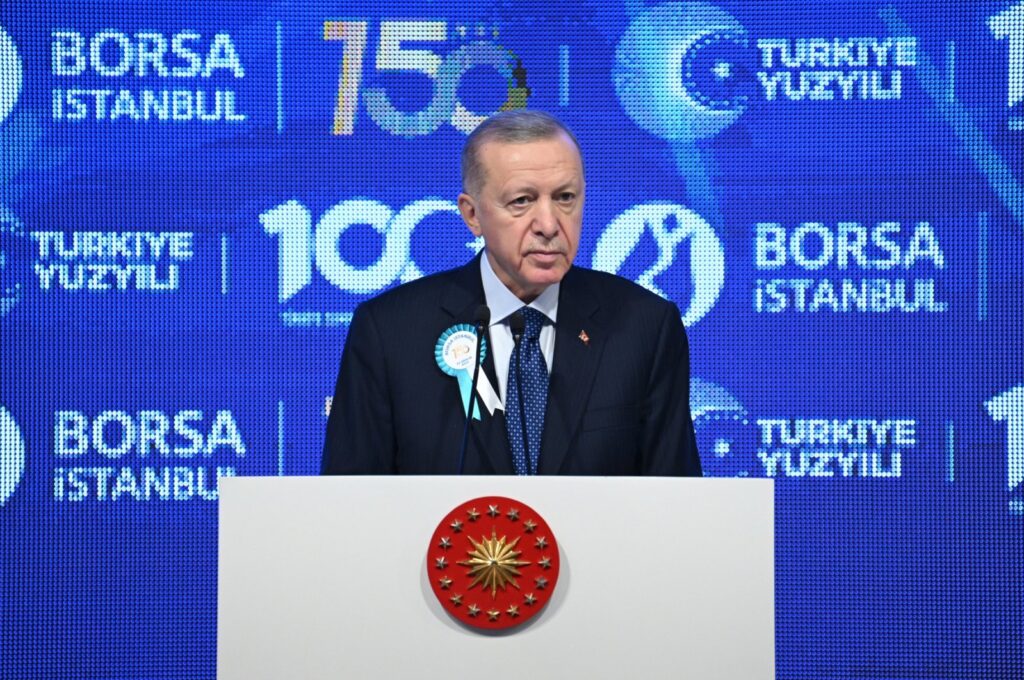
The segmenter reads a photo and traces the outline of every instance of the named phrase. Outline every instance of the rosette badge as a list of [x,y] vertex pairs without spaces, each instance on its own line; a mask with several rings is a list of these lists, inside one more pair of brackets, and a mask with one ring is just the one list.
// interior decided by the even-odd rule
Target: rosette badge
[[[435,358],[438,366],[444,373],[457,379],[464,410],[469,415],[471,385],[476,351],[480,353],[480,363],[486,358],[486,340],[482,339],[478,350],[476,329],[468,324],[459,324],[449,328],[440,335],[435,346]],[[480,420],[479,404],[473,403],[473,418]]]
[[433,591],[444,608],[459,621],[471,627],[488,630],[501,630],[521,625],[538,614],[551,597],[557,581],[559,570],[558,547],[550,528],[541,516],[527,505],[506,497],[490,496],[467,501],[448,513],[435,530],[429,547],[426,566]]

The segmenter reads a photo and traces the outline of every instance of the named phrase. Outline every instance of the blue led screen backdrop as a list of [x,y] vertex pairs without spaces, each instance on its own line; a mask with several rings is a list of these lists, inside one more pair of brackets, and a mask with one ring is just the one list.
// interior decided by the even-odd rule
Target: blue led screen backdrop
[[458,153],[469,131],[493,111],[528,107],[553,112],[575,130],[584,149],[588,187],[579,264],[620,274],[678,303],[691,340],[694,422],[707,475],[773,477],[777,488],[777,665],[779,678],[1024,678],[1024,36],[1024,2],[1017,0],[582,2],[29,1],[0,6],[0,678],[213,678],[215,665],[217,492],[225,475],[316,475],[337,366],[354,307],[382,290],[463,263],[481,249],[457,216]]

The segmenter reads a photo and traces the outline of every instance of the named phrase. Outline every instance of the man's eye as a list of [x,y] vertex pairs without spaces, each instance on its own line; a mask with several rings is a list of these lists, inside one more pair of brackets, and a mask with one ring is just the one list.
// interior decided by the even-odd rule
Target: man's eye
[[525,196],[521,196],[513,199],[511,202],[512,205],[520,206],[524,206],[529,204],[529,197]]
[[575,199],[575,194],[571,192],[563,192],[558,195],[558,200],[564,202],[570,202]]

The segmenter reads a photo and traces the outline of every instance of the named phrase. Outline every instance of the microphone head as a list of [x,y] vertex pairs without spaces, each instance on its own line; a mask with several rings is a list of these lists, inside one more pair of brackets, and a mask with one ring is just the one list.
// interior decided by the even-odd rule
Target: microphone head
[[474,325],[479,328],[488,326],[490,319],[490,312],[489,307],[485,304],[481,304],[475,309],[474,318]]
[[514,337],[519,337],[525,332],[525,317],[519,310],[510,315],[509,318],[509,323],[510,329]]

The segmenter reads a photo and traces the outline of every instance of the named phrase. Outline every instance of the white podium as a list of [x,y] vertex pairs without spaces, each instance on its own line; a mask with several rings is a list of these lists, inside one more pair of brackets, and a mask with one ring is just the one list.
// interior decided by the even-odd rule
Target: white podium
[[[218,602],[218,676],[221,680],[481,677],[489,680],[557,678],[680,678],[756,680],[774,678],[774,563],[773,488],[771,480],[721,479],[516,477],[242,477],[221,479]],[[532,507],[548,522],[558,543],[561,565],[557,586],[545,610],[520,628],[501,634],[482,634],[455,621],[438,603],[427,579],[426,556],[433,530],[451,509],[469,499],[490,495],[508,496]]]

